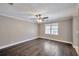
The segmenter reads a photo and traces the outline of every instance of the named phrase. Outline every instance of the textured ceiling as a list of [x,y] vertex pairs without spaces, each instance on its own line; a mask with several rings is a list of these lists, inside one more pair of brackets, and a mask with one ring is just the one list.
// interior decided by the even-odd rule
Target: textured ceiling
[[12,5],[7,4],[9,3],[0,3],[0,15],[4,15],[5,16],[17,18],[21,20],[30,21],[32,22],[36,20],[35,16],[33,15],[38,14],[42,14],[42,16],[48,16],[49,18],[45,20],[48,21],[54,21],[59,18],[63,17],[72,16],[72,14],[76,6],[76,4],[74,3],[42,3],[44,4],[40,3],[15,3]]

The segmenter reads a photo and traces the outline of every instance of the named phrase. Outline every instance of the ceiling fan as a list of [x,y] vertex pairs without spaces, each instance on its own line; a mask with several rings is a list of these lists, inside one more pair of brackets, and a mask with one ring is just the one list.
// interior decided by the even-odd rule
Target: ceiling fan
[[42,17],[42,15],[40,14],[36,14],[38,15],[35,15],[37,19],[37,22],[40,23],[44,21],[44,19],[47,19],[49,17]]

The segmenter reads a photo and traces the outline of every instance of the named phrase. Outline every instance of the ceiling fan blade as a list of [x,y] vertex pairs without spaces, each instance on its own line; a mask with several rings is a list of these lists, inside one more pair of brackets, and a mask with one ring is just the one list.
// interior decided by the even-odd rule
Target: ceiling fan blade
[[47,19],[49,17],[45,17],[42,19]]

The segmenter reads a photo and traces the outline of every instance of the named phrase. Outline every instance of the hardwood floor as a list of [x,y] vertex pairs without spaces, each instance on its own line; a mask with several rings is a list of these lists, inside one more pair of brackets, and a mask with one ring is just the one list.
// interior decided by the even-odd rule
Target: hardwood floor
[[72,46],[71,44],[67,44],[63,43],[50,40],[44,39],[36,39],[34,40],[33,40],[20,44],[7,48],[0,50],[0,56],[77,56],[77,54],[75,50]]

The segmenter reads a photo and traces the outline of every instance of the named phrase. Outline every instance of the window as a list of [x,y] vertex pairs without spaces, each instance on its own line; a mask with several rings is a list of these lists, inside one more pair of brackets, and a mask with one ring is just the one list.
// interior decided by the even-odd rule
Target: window
[[46,24],[45,27],[45,34],[47,34],[58,35],[58,23],[54,23],[52,24]]
[[45,27],[45,34],[50,34],[50,27],[51,26],[47,25]]

